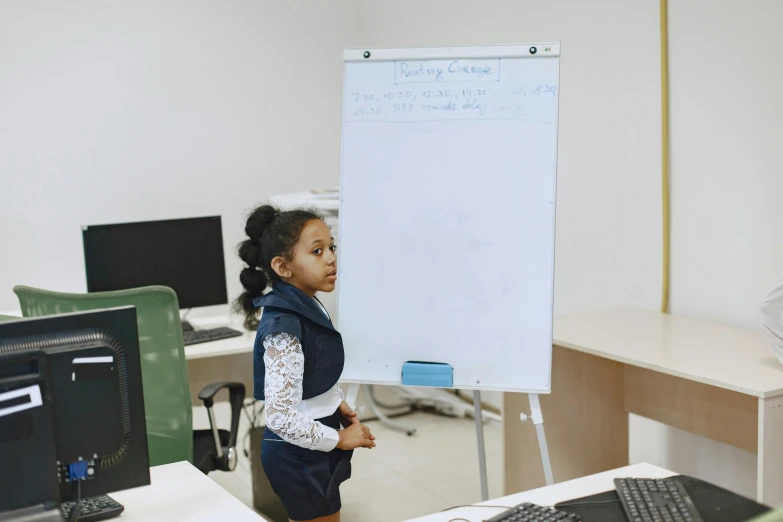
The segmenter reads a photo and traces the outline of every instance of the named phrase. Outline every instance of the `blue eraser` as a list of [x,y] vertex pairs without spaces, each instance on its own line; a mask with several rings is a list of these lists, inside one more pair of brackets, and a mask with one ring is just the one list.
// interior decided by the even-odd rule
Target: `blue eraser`
[[88,461],[79,461],[68,465],[69,478],[71,481],[78,480],[85,480],[87,477]]
[[448,364],[442,363],[411,361],[403,363],[402,372],[402,385],[427,386],[449,388],[453,386],[453,368]]

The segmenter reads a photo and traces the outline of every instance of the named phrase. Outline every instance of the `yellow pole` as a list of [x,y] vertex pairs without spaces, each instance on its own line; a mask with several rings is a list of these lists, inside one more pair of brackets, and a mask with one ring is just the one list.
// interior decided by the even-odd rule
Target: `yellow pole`
[[669,93],[668,70],[668,25],[667,0],[660,0],[660,30],[661,52],[661,104],[662,126],[661,131],[662,145],[662,229],[663,243],[662,247],[663,257],[662,292],[661,301],[661,313],[669,313],[670,269],[670,193],[669,170],[670,161],[669,154]]

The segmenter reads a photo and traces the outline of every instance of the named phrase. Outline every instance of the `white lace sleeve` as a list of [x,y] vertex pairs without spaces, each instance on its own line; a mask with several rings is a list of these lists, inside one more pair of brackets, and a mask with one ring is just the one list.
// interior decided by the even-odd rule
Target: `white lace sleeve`
[[300,413],[297,408],[302,400],[303,390],[304,355],[298,337],[288,333],[277,333],[266,336],[263,342],[265,350],[263,358],[265,366],[265,383],[264,390],[267,427],[285,441],[298,446],[313,450],[330,451],[336,446],[336,431],[331,428],[313,420]]

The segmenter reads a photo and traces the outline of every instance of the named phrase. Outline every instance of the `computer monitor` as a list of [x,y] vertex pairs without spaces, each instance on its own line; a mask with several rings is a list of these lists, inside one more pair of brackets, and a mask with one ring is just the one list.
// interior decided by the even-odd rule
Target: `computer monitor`
[[[116,308],[0,322],[0,456],[14,465],[0,467],[0,484],[15,483],[18,490],[22,483],[44,484],[36,494],[38,498],[46,496],[46,484],[53,483],[59,490],[60,501],[91,497],[150,484],[149,463],[135,307]],[[0,503],[0,514],[17,504],[3,486]],[[21,454],[37,455],[32,461],[19,460]],[[75,473],[84,480],[74,480]]]
[[[39,351],[23,351],[16,353],[0,353],[0,463],[0,520],[19,518],[27,516],[35,520],[58,520],[59,508],[58,479],[53,465],[56,461],[54,423],[49,388],[49,376],[46,355]],[[49,468],[50,473],[33,473],[37,470]]]
[[119,290],[151,285],[163,285],[171,288],[177,293],[180,309],[224,304],[228,303],[221,219],[219,215],[210,217],[90,226],[83,227],[83,238],[88,292]]

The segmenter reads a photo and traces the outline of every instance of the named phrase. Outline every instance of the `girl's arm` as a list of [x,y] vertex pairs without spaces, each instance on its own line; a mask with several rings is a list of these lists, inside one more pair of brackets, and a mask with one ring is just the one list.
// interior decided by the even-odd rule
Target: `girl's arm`
[[307,449],[328,452],[335,448],[339,440],[339,433],[334,429],[308,418],[296,410],[302,399],[303,390],[302,385],[304,366],[304,357],[299,338],[286,332],[267,335],[263,342],[264,348],[266,413],[267,427],[287,442]]

